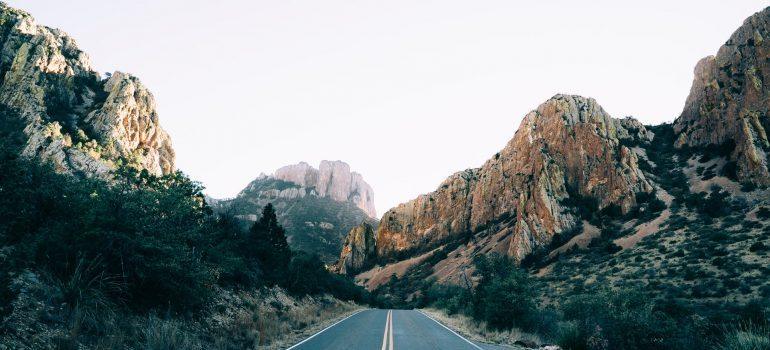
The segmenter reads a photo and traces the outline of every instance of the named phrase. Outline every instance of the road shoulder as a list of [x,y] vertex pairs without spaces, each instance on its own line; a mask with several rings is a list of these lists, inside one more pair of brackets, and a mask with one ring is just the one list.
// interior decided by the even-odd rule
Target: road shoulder
[[529,350],[533,349],[514,344],[518,341],[542,343],[539,338],[531,339],[535,336],[515,330],[501,332],[487,330],[485,325],[463,315],[448,315],[442,310],[428,308],[419,310],[434,320],[449,328],[482,348],[490,350]]
[[343,311],[336,316],[314,324],[292,333],[288,334],[279,341],[265,348],[270,350],[277,349],[285,349],[290,348],[300,343],[333,325],[357,313],[367,309],[366,307],[361,306]]

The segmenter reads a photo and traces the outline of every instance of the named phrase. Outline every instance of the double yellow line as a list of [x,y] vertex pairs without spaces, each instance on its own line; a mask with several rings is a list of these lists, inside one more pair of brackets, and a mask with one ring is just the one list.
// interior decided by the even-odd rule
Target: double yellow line
[[388,310],[385,327],[381,350],[393,350],[394,345],[393,344],[393,337],[392,316],[393,310]]

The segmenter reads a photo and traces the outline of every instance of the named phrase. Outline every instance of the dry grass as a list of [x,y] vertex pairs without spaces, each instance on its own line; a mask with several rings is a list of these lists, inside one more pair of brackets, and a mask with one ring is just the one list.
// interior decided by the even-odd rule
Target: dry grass
[[328,296],[308,296],[301,298],[292,297],[278,287],[257,292],[247,292],[223,296],[218,308],[223,311],[209,319],[209,329],[216,333],[213,349],[281,349],[289,347],[337,320],[361,308],[352,302],[343,302]]

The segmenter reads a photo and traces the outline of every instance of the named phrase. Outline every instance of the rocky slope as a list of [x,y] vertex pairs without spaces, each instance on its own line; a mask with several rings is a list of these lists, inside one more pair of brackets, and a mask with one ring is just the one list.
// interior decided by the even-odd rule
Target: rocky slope
[[271,203],[275,206],[280,223],[286,228],[288,241],[292,249],[318,253],[325,262],[332,263],[337,260],[345,237],[351,229],[363,223],[367,225],[376,224],[376,220],[371,217],[374,213],[373,190],[363,179],[361,175],[350,171],[349,165],[340,161],[322,161],[318,170],[304,162],[280,168],[272,175],[261,175],[253,181],[233,199],[208,201],[216,211],[231,213],[247,222],[256,221],[262,209],[266,204]]
[[415,250],[424,251],[442,242],[460,235],[482,231],[492,225],[506,242],[505,253],[519,260],[538,247],[549,243],[554,235],[574,228],[578,222],[574,208],[575,201],[586,199],[596,202],[598,210],[613,206],[625,213],[636,205],[636,194],[652,192],[652,187],[639,168],[637,155],[622,143],[650,140],[653,136],[638,122],[632,119],[612,119],[594,100],[577,96],[557,95],[529,113],[508,145],[480,168],[463,171],[448,178],[436,191],[396,207],[384,214],[377,232],[377,254],[386,257],[401,251]]
[[545,288],[544,303],[562,299],[566,295],[605,286],[641,288],[655,297],[684,300],[689,303],[742,302],[770,297],[770,195],[767,159],[770,99],[765,83],[770,73],[767,65],[770,7],[747,19],[715,56],[703,59],[696,67],[693,85],[682,114],[671,124],[644,126],[632,119],[612,119],[591,98],[557,95],[526,116],[508,145],[481,167],[451,175],[437,190],[386,211],[377,230],[375,255],[367,258],[379,265],[357,275],[357,281],[384,298],[416,305],[433,282],[465,285],[474,281],[472,260],[480,254],[501,253],[512,257],[529,270]]
[[747,19],[744,23],[717,52],[716,56],[709,56],[698,62],[692,87],[681,116],[675,121],[674,126],[678,136],[676,142],[677,147],[699,147],[711,145],[725,147],[729,153],[730,159],[737,162],[737,173],[739,181],[765,185],[770,184],[770,173],[768,169],[768,158],[770,122],[768,115],[770,92],[767,84],[770,80],[770,63],[767,59],[770,53],[770,9],[766,9]]
[[64,32],[36,24],[35,20],[28,14],[0,3],[0,104],[5,112],[22,121],[24,137],[23,154],[49,162],[59,171],[88,175],[97,174],[103,175],[123,164],[146,170],[157,175],[174,171],[174,153],[169,136],[160,126],[152,94],[134,77],[128,74],[117,72],[104,79],[93,68],[87,55],[78,48],[76,42]]

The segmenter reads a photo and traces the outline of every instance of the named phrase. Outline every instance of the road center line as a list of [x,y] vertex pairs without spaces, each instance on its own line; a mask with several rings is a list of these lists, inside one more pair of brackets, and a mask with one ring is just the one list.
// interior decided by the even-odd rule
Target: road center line
[[388,313],[387,313],[385,325],[383,339],[382,343],[381,350],[386,350],[389,330],[390,322],[392,310],[388,310]]
[[389,350],[393,350],[394,346],[393,335],[393,313],[391,309],[391,315],[389,325],[390,325],[389,328],[390,335],[389,336],[389,341],[390,345],[389,346]]
[[454,331],[428,315],[422,311],[420,310],[416,310],[439,325],[449,331],[456,336],[462,339],[471,345],[475,348],[480,350],[484,350],[483,349],[469,340],[463,337]]

